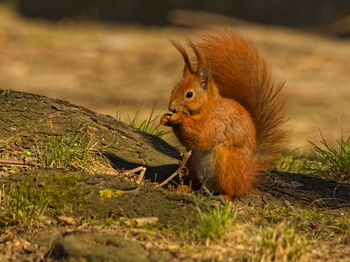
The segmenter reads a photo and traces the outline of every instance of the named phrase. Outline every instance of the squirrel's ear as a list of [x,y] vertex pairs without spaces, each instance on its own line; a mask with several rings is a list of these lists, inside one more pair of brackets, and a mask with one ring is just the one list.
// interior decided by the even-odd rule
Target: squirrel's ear
[[188,43],[190,45],[194,52],[196,56],[197,60],[197,69],[196,73],[199,80],[200,84],[203,89],[207,90],[209,81],[210,75],[207,64],[206,60],[198,48],[193,42],[189,40]]
[[184,60],[185,65],[184,68],[183,74],[184,76],[190,73],[190,74],[194,74],[194,71],[192,67],[187,53],[185,48],[180,44],[177,42],[173,40],[170,40],[170,41],[174,46],[181,54]]
[[188,44],[190,45],[194,52],[196,56],[197,60],[197,74],[201,69],[203,67],[207,67],[207,63],[206,60],[202,54],[199,50],[197,46],[190,40],[188,40]]
[[206,90],[208,89],[208,84],[210,76],[209,71],[207,67],[201,67],[197,73],[200,84],[201,87]]

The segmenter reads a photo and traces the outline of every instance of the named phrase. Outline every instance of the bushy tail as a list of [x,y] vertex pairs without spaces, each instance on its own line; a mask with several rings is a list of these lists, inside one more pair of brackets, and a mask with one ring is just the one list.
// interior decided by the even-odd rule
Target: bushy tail
[[285,120],[283,108],[284,103],[281,94],[281,90],[285,82],[273,78],[269,69],[266,63],[258,53],[252,43],[244,39],[234,32],[219,33],[203,35],[201,39],[195,44],[203,55],[208,63],[210,72],[222,96],[234,99],[246,108],[250,113],[256,125],[257,137],[257,151],[259,155],[270,156],[278,153],[285,137],[285,133],[281,127]]

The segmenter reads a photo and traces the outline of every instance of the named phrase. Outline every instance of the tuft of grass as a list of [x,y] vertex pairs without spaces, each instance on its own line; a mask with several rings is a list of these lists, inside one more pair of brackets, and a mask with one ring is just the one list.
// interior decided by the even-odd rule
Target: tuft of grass
[[109,166],[106,161],[95,148],[95,144],[92,143],[90,138],[86,135],[82,134],[75,130],[68,134],[62,134],[57,137],[49,138],[47,142],[41,146],[37,145],[37,152],[39,164],[43,167],[50,167],[68,169],[78,169],[91,173],[97,170],[105,170]]
[[[154,111],[155,107],[152,108],[151,112],[147,118],[145,119],[141,119],[140,115],[141,109],[141,105],[132,117],[128,116],[128,121],[127,123],[129,126],[144,132],[155,136],[162,137],[170,132],[167,130],[162,129],[162,127],[159,120],[159,115],[155,115]],[[119,108],[116,114],[116,119],[120,121],[121,119],[121,114]]]
[[296,173],[301,173],[305,171],[305,167],[304,169],[306,158],[301,153],[299,149],[294,150],[283,153],[275,163],[273,167],[273,169],[281,172]]
[[345,183],[350,183],[350,136],[346,137],[342,135],[335,143],[331,143],[326,140],[321,133],[320,146],[310,142],[313,146],[312,151],[312,155],[309,157],[302,155],[298,149],[282,154],[278,161],[274,164],[274,169],[281,172],[302,173],[317,175],[323,178]]
[[94,148],[89,139],[84,136],[80,136],[77,131],[73,131],[73,132],[67,135],[62,134],[57,137],[49,138],[48,142],[39,152],[39,158],[43,167],[69,168],[82,166],[84,162],[90,162],[91,155],[90,152],[93,152]]
[[315,207],[303,207],[293,206],[286,201],[287,205],[283,206],[278,205],[274,206],[268,206],[256,215],[259,219],[259,224],[272,225],[280,223],[287,223],[294,228],[295,231],[302,233],[309,239],[315,239],[320,237],[328,239],[338,235],[345,235],[350,233],[350,210],[344,210],[340,216],[338,212],[333,213],[328,210],[321,210]]
[[115,119],[118,121],[122,121],[121,118],[121,103],[119,103],[117,109],[116,116],[115,114]]
[[313,154],[313,161],[307,161],[305,167],[305,168],[308,173],[320,175],[321,177],[339,182],[350,183],[350,136],[346,138],[342,135],[334,144],[327,142],[321,133],[321,146],[319,146],[311,142],[310,142],[313,146],[312,152]]
[[302,256],[303,255],[307,245],[307,241],[302,235],[297,233],[293,227],[285,223],[281,223],[274,227],[262,228],[260,232],[260,250],[257,261],[268,262],[278,261],[282,262],[295,261],[299,261]]
[[17,188],[13,187],[7,192],[3,189],[0,190],[0,228],[5,228],[15,226],[20,230],[26,230],[34,226],[38,226],[41,222],[40,219],[43,214],[47,208],[49,202],[46,197],[36,196],[31,195],[27,189],[21,188]]
[[207,206],[204,210],[198,209],[199,213],[199,222],[198,226],[194,235],[197,239],[203,239],[207,241],[220,239],[231,229],[232,229],[236,222],[236,217],[237,217],[236,213],[233,208],[231,202],[225,200],[225,204],[223,205],[211,207]]
[[39,178],[31,175],[22,179],[13,185],[10,185],[7,189],[3,188],[0,192],[0,228],[14,227],[18,230],[25,230],[29,228],[40,226],[42,222],[42,217],[47,216],[56,217],[60,215],[64,215],[69,216],[78,214],[84,215],[92,210],[88,207],[84,205],[82,200],[83,194],[80,190],[80,181],[82,177],[69,174],[67,175],[55,176],[42,180],[40,184],[32,183]]

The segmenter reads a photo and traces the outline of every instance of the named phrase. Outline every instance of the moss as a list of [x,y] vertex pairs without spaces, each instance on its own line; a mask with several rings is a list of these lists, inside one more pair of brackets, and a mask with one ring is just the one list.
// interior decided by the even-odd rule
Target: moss
[[73,215],[71,214],[84,210],[79,203],[83,200],[83,195],[79,188],[80,181],[82,180],[82,176],[73,174],[59,175],[55,175],[48,177],[43,177],[35,173],[27,176],[23,176],[21,180],[18,181],[10,186],[8,192],[11,197],[18,200],[21,196],[25,198],[29,205],[33,205],[40,202],[46,201],[48,206],[46,213],[53,215]]
[[125,191],[119,190],[114,191],[109,189],[102,189],[104,190],[100,190],[99,193],[100,198],[104,198],[104,197],[108,198],[112,198],[115,195],[120,195],[125,193]]

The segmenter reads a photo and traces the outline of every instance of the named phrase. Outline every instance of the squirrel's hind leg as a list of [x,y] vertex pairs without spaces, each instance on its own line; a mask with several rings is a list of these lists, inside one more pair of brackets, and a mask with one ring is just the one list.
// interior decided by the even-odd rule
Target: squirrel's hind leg
[[242,148],[230,147],[223,147],[218,150],[218,155],[217,159],[219,159],[216,164],[214,175],[216,177],[216,181],[217,191],[226,199],[231,199],[235,196],[240,196],[245,194],[249,192],[252,188],[256,182],[256,178],[257,170],[255,162],[252,158],[246,159],[250,156]]

